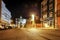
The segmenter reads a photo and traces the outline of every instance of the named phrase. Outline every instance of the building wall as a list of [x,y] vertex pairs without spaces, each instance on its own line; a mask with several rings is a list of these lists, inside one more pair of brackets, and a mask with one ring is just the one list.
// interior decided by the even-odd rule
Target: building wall
[[57,17],[58,21],[58,26],[60,29],[60,0],[57,0],[57,13],[58,19]]
[[1,0],[0,1],[0,22],[1,20]]
[[2,0],[1,3],[1,23],[6,24],[10,24],[11,18],[11,13],[6,7],[4,2]]
[[[55,0],[43,0],[41,3],[41,12],[42,16],[41,17],[43,21],[42,24],[45,24],[44,23],[44,19],[46,23],[46,21],[50,23],[48,23],[49,25],[52,24],[52,26],[56,27],[55,26],[55,18],[56,20],[55,11],[56,11],[55,8],[56,10],[55,4]],[[49,22],[53,21],[52,22],[52,23]],[[44,26],[45,25],[43,25],[43,26]]]

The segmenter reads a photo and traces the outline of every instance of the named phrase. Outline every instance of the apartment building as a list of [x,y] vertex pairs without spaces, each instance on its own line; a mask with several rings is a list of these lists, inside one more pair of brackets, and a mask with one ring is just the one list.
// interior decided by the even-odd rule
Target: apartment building
[[[43,27],[47,26],[56,28],[56,27],[57,23],[56,25],[57,21],[56,18],[57,20],[56,9],[56,0],[43,0],[41,3],[41,18],[43,21],[42,20],[42,25]],[[48,25],[43,25],[46,24]]]
[[1,2],[1,11],[0,16],[1,14],[0,19],[0,25],[9,25],[11,21],[11,13],[6,7],[5,3],[2,1]]

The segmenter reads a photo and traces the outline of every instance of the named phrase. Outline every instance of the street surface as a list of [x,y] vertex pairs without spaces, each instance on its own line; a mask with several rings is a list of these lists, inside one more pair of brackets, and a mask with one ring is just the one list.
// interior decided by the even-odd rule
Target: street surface
[[32,29],[28,28],[29,29],[25,28],[20,28],[22,29],[14,29],[4,30],[0,31],[0,40],[60,40],[60,30],[54,29],[40,29],[36,28],[38,29],[30,28]]

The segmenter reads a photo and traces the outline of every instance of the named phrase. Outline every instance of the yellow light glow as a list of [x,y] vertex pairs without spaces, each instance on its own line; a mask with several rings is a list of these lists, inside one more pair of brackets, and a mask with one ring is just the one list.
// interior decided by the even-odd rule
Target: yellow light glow
[[32,32],[36,32],[39,31],[35,28],[30,28],[29,31]]
[[34,15],[32,13],[32,21],[34,21]]
[[44,24],[46,28],[50,26],[46,23]]
[[36,30],[36,28],[30,28],[30,30]]

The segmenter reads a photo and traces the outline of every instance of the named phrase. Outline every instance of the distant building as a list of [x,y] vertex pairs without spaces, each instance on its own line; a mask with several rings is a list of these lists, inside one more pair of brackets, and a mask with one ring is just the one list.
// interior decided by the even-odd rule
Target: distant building
[[22,18],[22,16],[19,17],[21,18],[16,18],[15,24],[16,22],[16,27],[21,28],[23,28],[24,27],[26,23],[26,19]]
[[1,14],[0,19],[0,24],[3,25],[9,25],[11,21],[11,13],[6,7],[4,2],[2,0],[1,3],[1,11],[0,16]]

